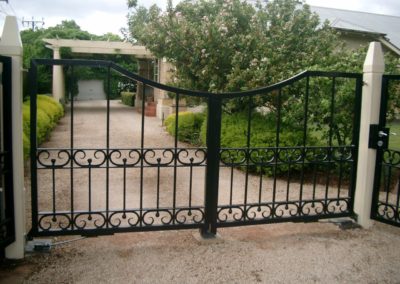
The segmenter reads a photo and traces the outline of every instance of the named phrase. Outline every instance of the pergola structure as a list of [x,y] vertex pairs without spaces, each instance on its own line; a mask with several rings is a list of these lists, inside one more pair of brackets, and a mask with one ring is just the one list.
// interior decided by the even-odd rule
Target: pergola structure
[[[42,39],[46,43],[46,47],[53,50],[53,59],[61,59],[60,52],[60,48],[65,47],[70,48],[73,53],[87,54],[118,54],[131,55],[138,59],[139,67],[139,75],[149,79],[155,79],[150,74],[149,65],[150,66],[149,62],[157,59],[152,53],[143,46],[135,45],[128,42],[104,41],[83,40],[67,39]],[[63,70],[62,66],[58,65],[53,65],[53,84],[52,88],[53,96],[58,102],[65,97],[65,86]],[[157,60],[158,74],[156,79],[159,83],[164,84],[168,82],[170,78],[171,65],[165,60]],[[167,95],[164,91],[156,89],[154,92],[154,101],[159,103],[161,108],[163,99],[167,99]],[[138,94],[140,94],[141,85],[138,88]],[[141,99],[137,94],[137,100]]]

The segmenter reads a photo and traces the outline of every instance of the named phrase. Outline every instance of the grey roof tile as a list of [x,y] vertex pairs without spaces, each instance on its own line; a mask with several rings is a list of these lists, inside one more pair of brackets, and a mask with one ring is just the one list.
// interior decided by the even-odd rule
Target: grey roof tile
[[356,31],[373,33],[384,34],[387,39],[398,48],[400,48],[400,17],[362,12],[314,6],[310,6],[311,11],[318,14],[322,22],[326,20],[330,22],[332,27],[343,29],[354,30]]

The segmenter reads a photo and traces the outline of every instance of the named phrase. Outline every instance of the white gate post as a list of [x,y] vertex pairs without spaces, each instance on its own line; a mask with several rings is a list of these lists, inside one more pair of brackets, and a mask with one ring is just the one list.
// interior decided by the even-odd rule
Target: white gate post
[[380,42],[371,42],[368,51],[364,64],[363,71],[363,79],[364,85],[362,91],[362,100],[360,130],[359,145],[358,159],[357,178],[354,205],[354,211],[357,215],[357,223],[366,229],[372,226],[372,220],[370,219],[372,200],[375,169],[376,155],[376,150],[368,148],[369,140],[369,134],[370,124],[379,124],[379,116],[381,96],[381,89],[382,77],[385,67],[383,54]]
[[22,124],[22,101],[23,97],[22,92],[22,45],[16,16],[7,16],[4,23],[3,31],[0,43],[0,54],[12,57],[12,139],[13,147],[12,151],[13,169],[14,201],[15,231],[15,242],[9,245],[6,249],[6,257],[10,259],[19,259],[24,257],[25,237],[25,199],[24,178],[23,155],[23,142],[22,135],[23,131]]

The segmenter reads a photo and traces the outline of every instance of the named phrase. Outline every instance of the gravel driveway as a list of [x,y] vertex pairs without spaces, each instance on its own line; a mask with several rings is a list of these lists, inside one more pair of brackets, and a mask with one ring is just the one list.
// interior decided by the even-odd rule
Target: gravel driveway
[[[52,239],[56,244],[49,253],[37,253],[29,256],[20,264],[8,266],[4,265],[0,271],[0,283],[258,283],[400,283],[400,229],[377,223],[369,230],[356,229],[342,230],[336,225],[326,221],[315,223],[289,223],[218,229],[219,237],[213,240],[202,240],[197,230],[126,233],[94,238],[81,239],[72,242],[61,243],[78,237],[63,237]],[[104,127],[95,127],[105,123],[104,112],[99,112],[91,106],[97,102],[87,102],[79,104],[86,116],[77,116],[75,127],[81,130],[76,132],[76,148],[84,141],[85,147],[104,147]],[[112,147],[134,147],[140,145],[137,134],[140,129],[132,128],[139,115],[129,116],[133,110],[117,102],[113,102],[112,114],[111,143]],[[146,146],[151,147],[173,145],[173,140],[163,129],[160,121],[155,118],[146,118],[146,131],[150,131]],[[69,129],[67,115],[57,127],[45,147],[68,147],[69,140],[65,135]],[[87,180],[77,178],[76,189],[77,206],[84,208],[87,204]],[[182,193],[176,202],[184,204],[187,200],[187,190],[188,178],[187,172],[181,171],[177,187]],[[195,183],[193,202],[201,204],[204,194],[204,184],[202,180]],[[58,177],[57,191],[63,192],[68,186],[61,179],[70,177],[66,174]],[[93,202],[93,207],[103,205],[104,198],[97,192]],[[43,173],[41,180],[44,195],[50,177]],[[126,137],[118,136],[118,127],[132,129]],[[101,173],[93,177],[94,183],[102,184],[104,178]],[[58,207],[67,206],[69,197],[66,193],[65,200],[57,200]],[[154,202],[155,192],[149,192],[144,202]],[[111,199],[111,206],[121,206],[121,198]],[[166,203],[170,192],[164,190],[160,199]],[[111,182],[114,185],[119,183],[120,176],[116,174]],[[165,184],[171,183],[171,176],[166,173],[164,177]],[[155,181],[151,178],[144,182],[151,188]],[[50,199],[41,201],[40,206],[47,206]],[[224,175],[223,169],[221,174],[229,180],[229,174]],[[202,169],[196,174],[203,175]],[[136,202],[132,195],[130,201]],[[29,189],[29,179],[26,184]],[[242,174],[237,170],[236,175]],[[117,185],[115,191],[120,190]],[[131,182],[135,181],[133,176]]]

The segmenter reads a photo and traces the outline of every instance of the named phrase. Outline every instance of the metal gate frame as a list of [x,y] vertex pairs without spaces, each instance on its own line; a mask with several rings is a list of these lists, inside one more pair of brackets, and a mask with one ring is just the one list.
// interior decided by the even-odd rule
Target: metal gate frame
[[0,110],[1,114],[0,121],[1,122],[0,129],[0,198],[0,251],[10,244],[15,241],[14,201],[13,188],[13,172],[12,149],[12,86],[11,82],[12,76],[12,70],[11,57],[0,56],[0,62],[2,66],[1,82],[2,88],[0,100]]
[[[389,144],[390,130],[387,126],[387,118],[388,106],[390,95],[390,89],[389,87],[391,82],[399,82],[400,86],[400,75],[383,75],[382,79],[381,98],[379,118],[379,124],[370,126],[370,148],[373,148],[377,150],[375,168],[374,187],[371,208],[371,219],[384,223],[400,227],[400,187],[398,182],[394,190],[397,191],[397,195],[395,203],[389,200],[391,184],[393,183],[393,179],[395,179],[399,182],[400,176],[392,177],[392,171],[400,168],[400,149],[390,149]],[[382,188],[382,182],[385,193],[385,198],[381,199],[379,195]]]
[[[306,71],[287,80],[271,86],[245,92],[216,94],[212,93],[186,90],[163,85],[141,77],[111,62],[95,60],[33,59],[29,72],[31,96],[31,177],[32,195],[32,227],[29,236],[72,235],[76,234],[87,235],[94,235],[111,234],[119,232],[199,228],[204,235],[215,235],[218,227],[235,226],[284,222],[299,222],[316,221],[322,218],[349,217],[354,217],[353,206],[356,175],[357,170],[358,138],[360,118],[362,74],[337,72]],[[133,166],[140,168],[142,179],[144,166],[159,168],[163,166],[173,167],[175,172],[180,163],[178,154],[188,150],[179,148],[177,136],[178,128],[178,110],[180,96],[185,95],[203,98],[208,103],[208,116],[207,147],[196,150],[204,152],[204,160],[197,164],[189,163],[180,165],[185,167],[202,166],[206,167],[205,180],[205,192],[204,207],[193,207],[177,208],[174,203],[172,208],[161,209],[155,208],[146,209],[141,207],[132,211],[124,211],[111,212],[108,207],[102,211],[75,212],[71,204],[71,211],[57,212],[54,207],[50,212],[38,212],[38,190],[37,175],[38,165],[54,171],[67,165],[72,170],[76,163],[74,154],[81,149],[74,149],[72,141],[69,149],[57,149],[68,156],[68,161],[66,165],[48,164],[39,164],[39,156],[44,153],[49,154],[49,149],[39,149],[36,140],[36,116],[37,74],[39,64],[51,67],[55,65],[67,66],[72,69],[72,78],[74,66],[104,67],[108,69],[107,98],[107,117],[109,117],[110,70],[113,70],[144,85],[142,89],[142,98],[146,97],[146,85],[176,94],[175,95],[176,116],[175,147],[168,149],[173,155],[173,161],[167,165],[146,164],[145,157],[146,152],[154,150],[144,148],[143,139],[145,99],[142,99],[142,130],[141,147],[136,149],[130,149],[139,154],[139,161]],[[351,163],[351,179],[347,198],[327,198],[327,192],[324,200],[304,200],[291,204],[297,207],[296,212],[290,211],[288,216],[283,216],[277,210],[277,206],[286,205],[282,203],[270,204],[258,204],[271,208],[271,214],[259,220],[246,217],[247,210],[255,204],[244,204],[242,210],[244,214],[242,219],[229,222],[225,222],[218,216],[221,210],[229,209],[218,205],[219,170],[222,162],[221,157],[221,147],[220,143],[221,131],[222,99],[248,97],[251,105],[253,96],[261,95],[274,91],[281,92],[284,87],[303,79],[308,81],[312,77],[324,77],[331,80],[330,95],[333,101],[337,78],[346,78],[354,80],[354,100],[353,131],[351,145],[334,146],[331,140],[326,147],[314,147],[299,146],[300,156],[304,164],[307,153],[320,150],[325,153],[323,160],[311,162],[326,164],[329,169],[331,164],[337,161],[338,163],[347,162]],[[137,219],[136,223],[127,227],[121,227],[110,222],[113,214],[133,213]],[[77,226],[76,221],[79,216],[88,215],[91,221],[91,214],[101,215],[102,221],[91,228]],[[149,224],[144,221],[145,215],[149,213],[157,213],[163,209],[168,215],[167,221],[157,225]],[[107,143],[107,148],[98,150],[104,154],[105,160],[103,164],[107,171],[112,164],[118,168],[124,169],[127,165],[112,163],[111,158],[111,153],[120,149],[111,149]],[[188,211],[190,215],[191,210],[200,212],[200,219],[179,221],[178,216],[181,212]],[[45,218],[49,218],[60,226],[54,230],[50,225],[46,229],[39,224]],[[313,214],[304,210],[304,206],[316,202],[322,207]],[[279,141],[275,147],[270,148],[274,155],[275,168],[279,158],[279,151],[286,147],[279,147]],[[249,136],[246,150],[246,166],[249,167],[250,152]],[[344,210],[341,207],[331,210],[332,202],[337,203],[341,202],[345,203]],[[90,163],[81,167],[89,170],[93,167]],[[334,157],[334,151],[339,151],[340,159]],[[62,217],[67,224],[61,222],[56,219]],[[350,154],[347,158],[340,150]],[[143,186],[141,180],[140,189],[142,194]],[[332,104],[331,111],[333,116],[334,108]],[[307,86],[307,97],[309,91]],[[71,105],[73,110],[73,99]]]

